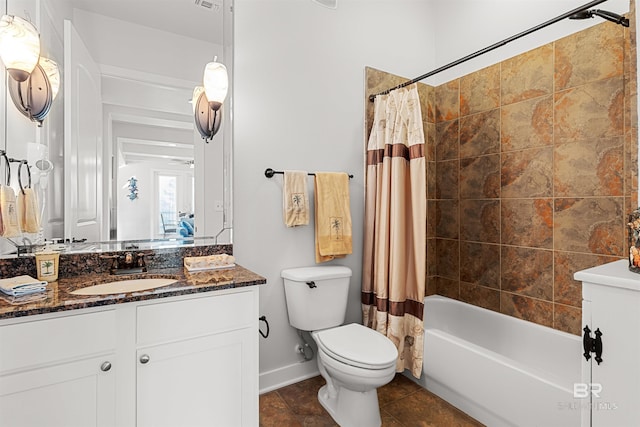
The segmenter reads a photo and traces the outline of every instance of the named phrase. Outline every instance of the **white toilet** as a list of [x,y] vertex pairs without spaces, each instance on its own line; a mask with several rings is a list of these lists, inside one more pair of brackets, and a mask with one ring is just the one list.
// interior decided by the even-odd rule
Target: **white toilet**
[[341,266],[318,266],[287,269],[280,272],[283,278],[290,325],[300,330],[309,331],[318,347],[318,366],[321,374],[327,382],[318,392],[319,401],[341,427],[376,427],[381,425],[381,421],[376,389],[388,383],[394,378],[398,354],[395,346],[387,337],[371,329],[356,323],[344,325],[351,272],[349,268]]

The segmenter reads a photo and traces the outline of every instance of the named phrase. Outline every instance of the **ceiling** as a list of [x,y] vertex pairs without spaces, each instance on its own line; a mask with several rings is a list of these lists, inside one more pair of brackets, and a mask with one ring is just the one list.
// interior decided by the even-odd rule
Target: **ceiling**
[[71,0],[72,7],[81,9],[157,29],[221,45],[223,44],[223,0]]

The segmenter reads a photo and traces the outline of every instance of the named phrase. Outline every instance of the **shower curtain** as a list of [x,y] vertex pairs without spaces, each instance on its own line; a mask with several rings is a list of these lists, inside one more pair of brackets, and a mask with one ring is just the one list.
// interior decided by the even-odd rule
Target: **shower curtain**
[[423,299],[425,294],[426,252],[426,167],[424,153],[424,135],[418,91],[415,84],[375,98],[374,122],[368,143],[367,156],[362,296],[363,323],[384,334],[394,342],[399,354],[396,369],[399,373],[408,368],[418,379],[422,371],[423,335]]

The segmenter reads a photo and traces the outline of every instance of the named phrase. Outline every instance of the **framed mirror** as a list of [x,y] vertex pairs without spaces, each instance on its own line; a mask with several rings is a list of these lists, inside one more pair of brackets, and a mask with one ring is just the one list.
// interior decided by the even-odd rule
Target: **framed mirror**
[[[42,125],[38,127],[13,106],[5,85],[0,93],[6,111],[0,124],[4,128],[2,146],[9,157],[27,160],[31,174],[31,184],[40,201],[41,233],[26,233],[11,239],[14,244],[2,241],[2,253],[11,253],[15,245],[40,243],[52,239],[90,243],[112,241],[188,240],[193,237],[216,236],[219,243],[231,243],[232,208],[231,197],[232,134],[231,107],[233,66],[231,0],[198,1],[170,0],[4,0],[4,13],[22,17],[33,23],[40,33],[42,55],[55,61],[61,70],[61,89]],[[230,90],[222,109],[223,125],[210,143],[203,141],[195,127],[191,100],[194,88],[201,85],[204,66],[216,58],[229,70]],[[16,165],[10,184],[18,191]]]

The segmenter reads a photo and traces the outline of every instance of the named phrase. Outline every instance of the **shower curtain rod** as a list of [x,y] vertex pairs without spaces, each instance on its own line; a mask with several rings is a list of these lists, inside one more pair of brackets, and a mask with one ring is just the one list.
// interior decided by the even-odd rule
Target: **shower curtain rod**
[[508,43],[518,39],[569,17],[575,14],[586,10],[608,0],[594,0],[589,3],[572,10],[522,32],[459,59],[429,72],[413,79],[379,93],[370,95],[368,100],[373,102],[378,95],[385,95],[396,89],[402,88],[417,82],[446,70],[489,52],[505,45]]

